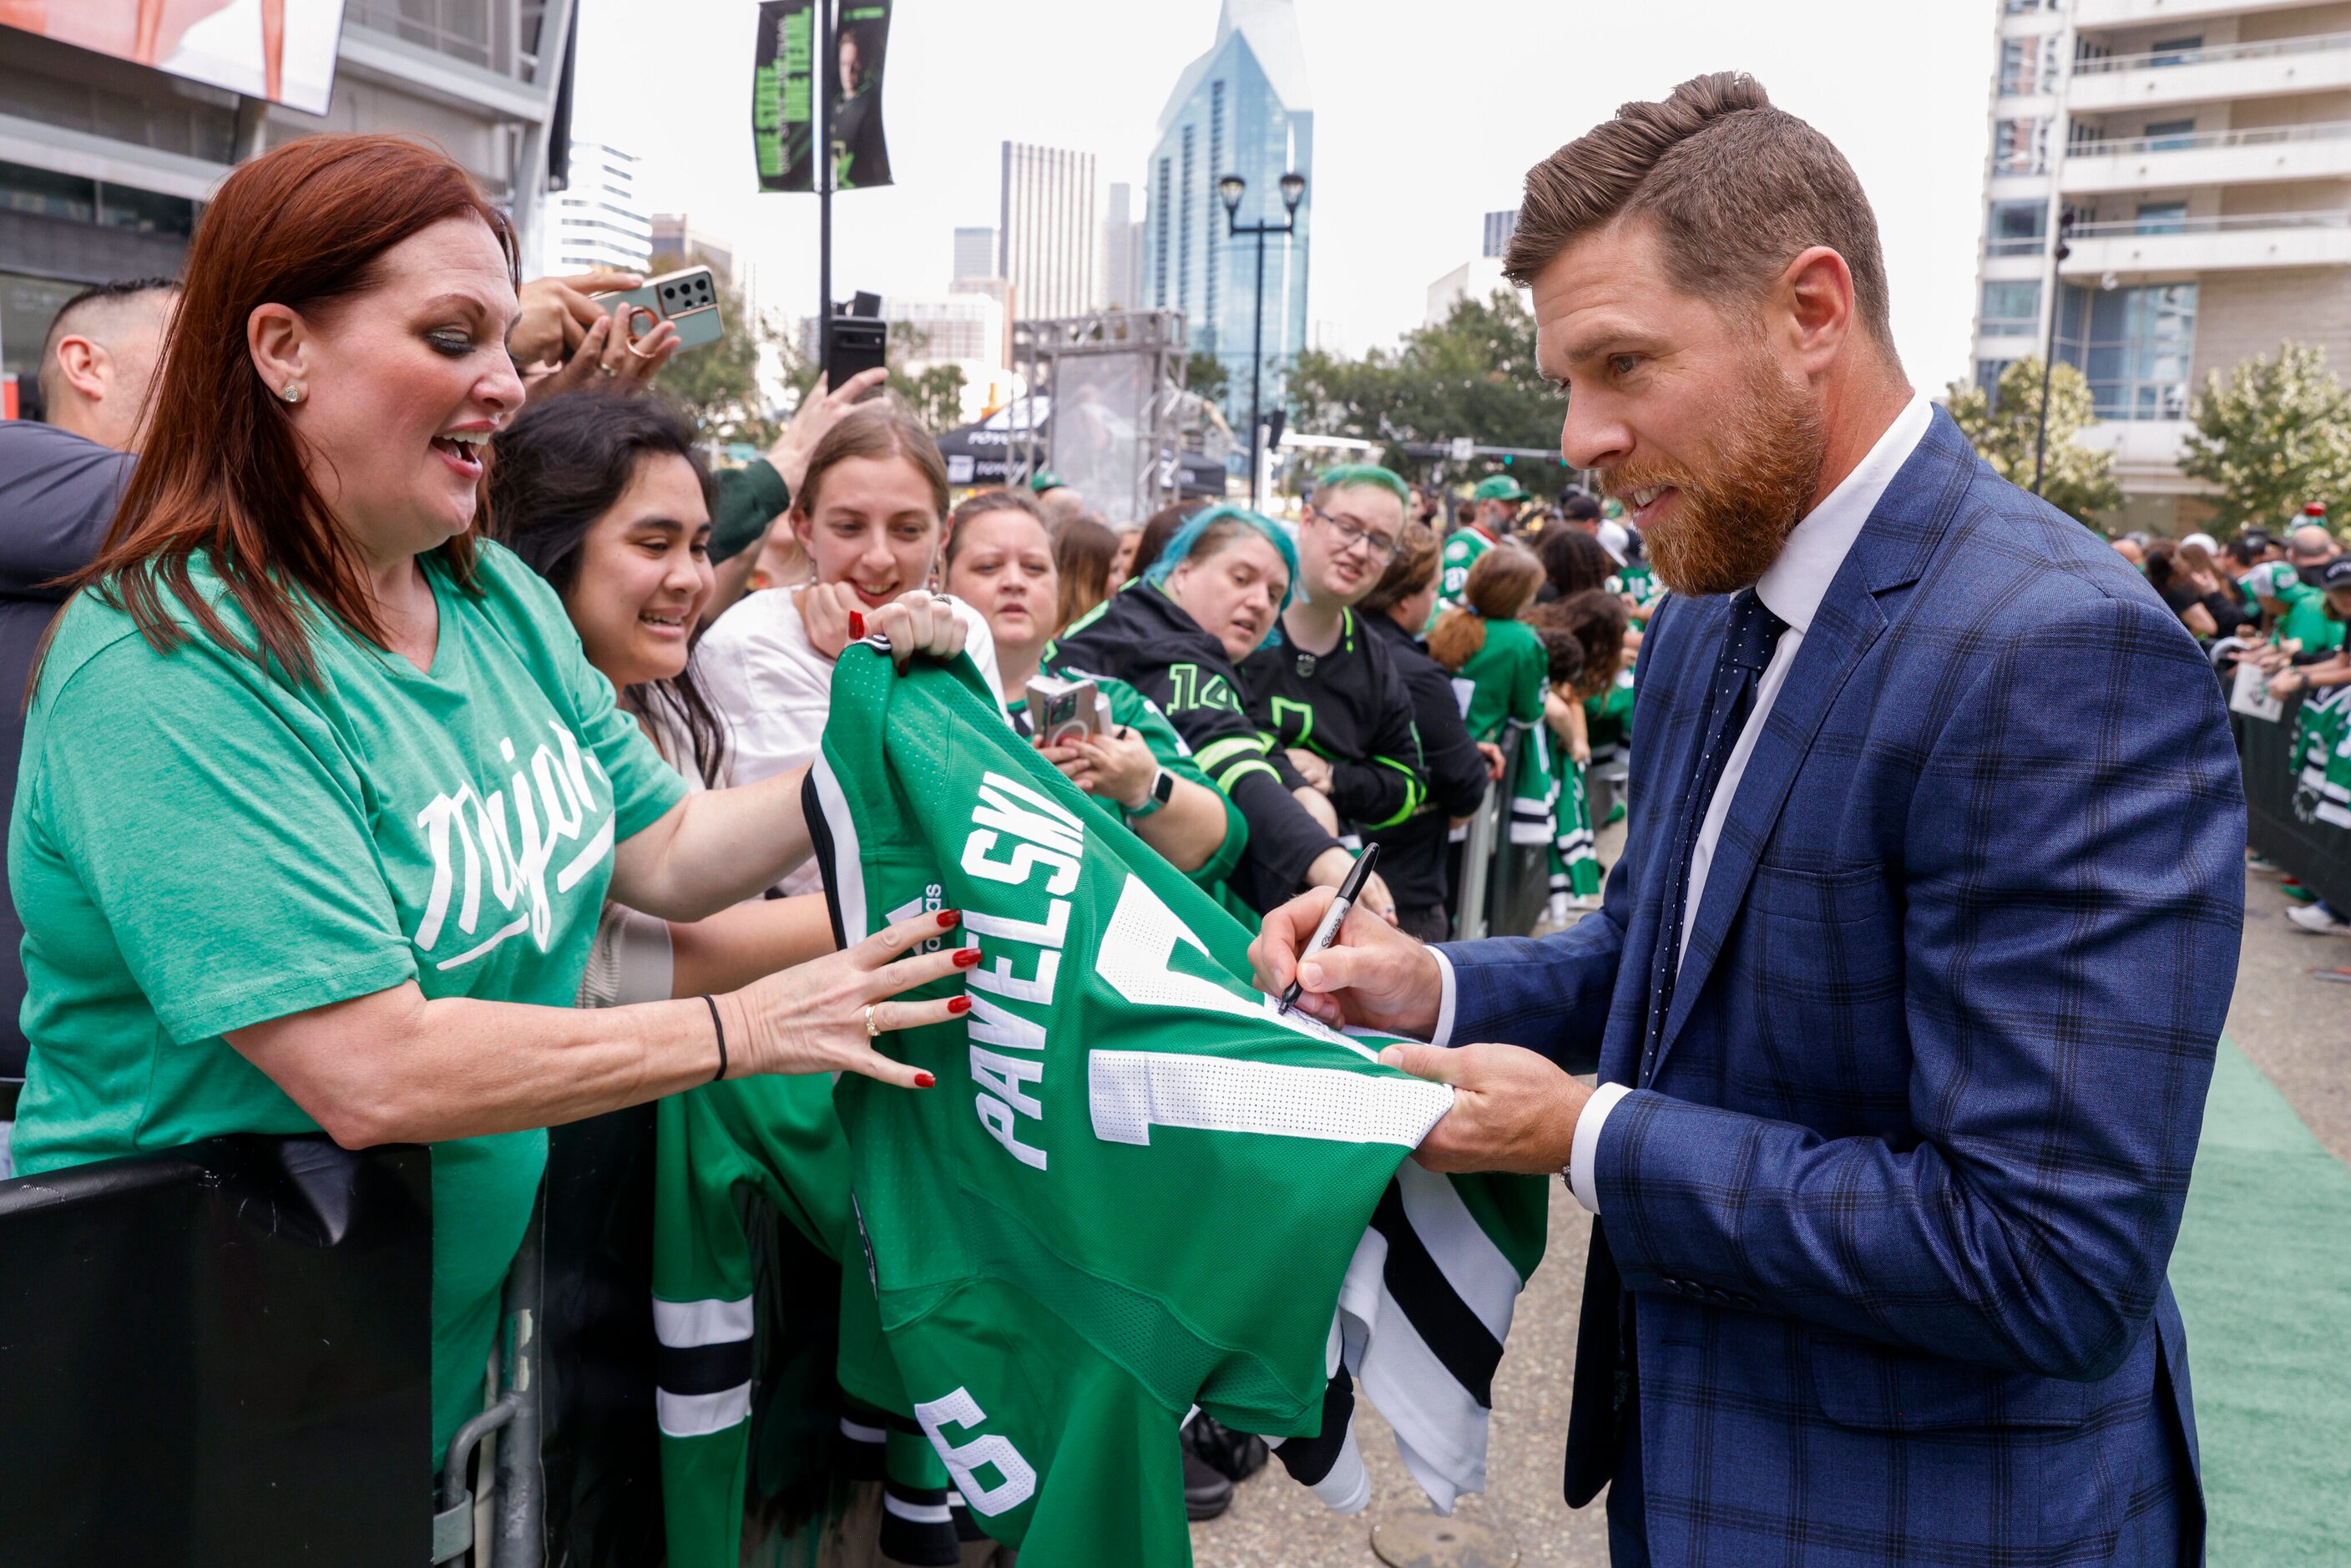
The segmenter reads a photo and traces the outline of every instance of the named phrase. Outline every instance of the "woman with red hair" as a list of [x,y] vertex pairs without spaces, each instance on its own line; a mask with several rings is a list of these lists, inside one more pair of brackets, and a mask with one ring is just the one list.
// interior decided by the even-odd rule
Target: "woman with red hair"
[[[56,622],[31,695],[9,866],[24,922],[30,1063],[14,1146],[26,1173],[237,1133],[327,1133],[347,1146],[410,1141],[433,1146],[434,1456],[479,1405],[499,1287],[532,1206],[549,1126],[737,1073],[854,1071],[914,1088],[927,1079],[874,1050],[877,1033],[953,1017],[968,1001],[889,999],[959,968],[954,949],[888,963],[956,922],[935,915],[728,993],[590,1011],[570,1008],[605,897],[671,920],[695,920],[758,893],[810,852],[797,776],[689,795],[590,664],[556,594],[509,553],[474,536],[485,450],[524,396],[506,340],[517,314],[512,233],[465,172],[436,152],[396,138],[315,136],[243,165],[222,184],[195,238],[141,460],[105,549]],[[867,615],[900,651],[957,652],[961,627],[924,597]]]

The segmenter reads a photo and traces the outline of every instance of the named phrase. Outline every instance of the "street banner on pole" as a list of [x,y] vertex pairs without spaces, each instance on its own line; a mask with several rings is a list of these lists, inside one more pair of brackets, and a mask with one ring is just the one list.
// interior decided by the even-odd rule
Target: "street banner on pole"
[[816,96],[820,68],[829,112],[825,131],[831,161],[831,190],[849,190],[893,183],[881,103],[893,0],[852,0],[839,9],[837,38],[830,63],[821,61],[820,0],[761,0],[755,62],[753,131],[760,190],[805,193],[816,190],[812,153],[817,135]]
[[759,188],[763,191],[813,191],[814,93],[813,68],[817,52],[817,0],[761,0],[755,57],[753,130]]
[[883,117],[883,69],[893,0],[849,0],[840,10],[836,50],[829,82],[832,89],[828,127],[835,189],[849,190],[893,183]]

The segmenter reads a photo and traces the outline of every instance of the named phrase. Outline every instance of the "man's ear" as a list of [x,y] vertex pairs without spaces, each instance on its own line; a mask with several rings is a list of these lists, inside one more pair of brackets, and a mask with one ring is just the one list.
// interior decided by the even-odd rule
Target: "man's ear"
[[111,356],[103,346],[84,336],[70,333],[59,340],[55,353],[61,378],[86,400],[94,402],[102,402],[111,382]]
[[1843,256],[1829,246],[1813,246],[1794,257],[1783,271],[1778,291],[1798,358],[1823,364],[1835,357],[1855,325],[1855,298],[1851,272]]
[[308,325],[298,311],[281,304],[268,303],[256,308],[247,319],[248,351],[256,369],[275,398],[282,395],[288,383],[307,383],[310,371]]

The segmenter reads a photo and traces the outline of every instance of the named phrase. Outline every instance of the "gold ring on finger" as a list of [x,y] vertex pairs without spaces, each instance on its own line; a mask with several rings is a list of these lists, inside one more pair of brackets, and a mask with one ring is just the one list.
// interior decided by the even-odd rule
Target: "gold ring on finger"
[[867,1004],[863,1010],[865,1028],[869,1040],[878,1037],[879,1031],[875,1016],[875,1007],[872,1004]]

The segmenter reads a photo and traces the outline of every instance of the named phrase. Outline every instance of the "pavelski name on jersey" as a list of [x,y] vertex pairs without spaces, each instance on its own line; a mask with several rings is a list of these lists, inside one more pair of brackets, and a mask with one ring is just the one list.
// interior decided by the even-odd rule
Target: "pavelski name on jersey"
[[979,947],[965,1019],[884,1037],[883,1050],[935,1073],[936,1089],[914,1092],[846,1075],[835,1091],[883,1335],[917,1422],[983,1529],[1021,1551],[1025,1568],[1113,1562],[1150,1568],[1189,1562],[1177,1428],[1195,1406],[1233,1427],[1281,1439],[1285,1464],[1334,1506],[1360,1507],[1368,1494],[1350,1435],[1350,1390],[1359,1385],[1395,1426],[1408,1465],[1440,1507],[1481,1486],[1491,1376],[1518,1291],[1541,1253],[1544,1183],[1525,1177],[1436,1177],[1398,1166],[1450,1104],[1451,1091],[1379,1065],[1380,1040],[1352,1040],[1278,1008],[1248,984],[1247,933],[1211,899],[1064,779],[997,717],[967,661],[894,672],[880,652],[852,646],[836,665],[831,721],[808,787],[809,816],[841,940],[853,941],[934,897],[964,912],[963,936]]

